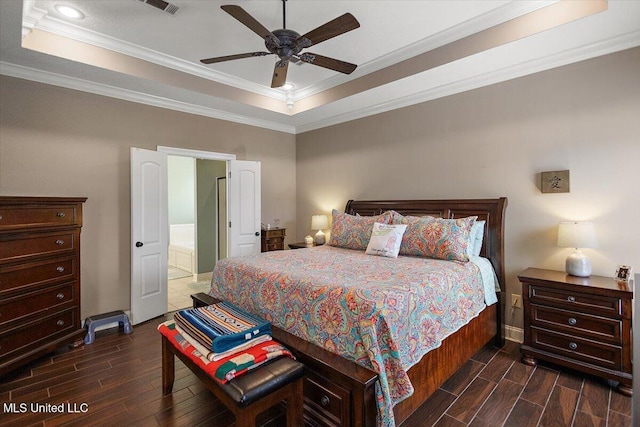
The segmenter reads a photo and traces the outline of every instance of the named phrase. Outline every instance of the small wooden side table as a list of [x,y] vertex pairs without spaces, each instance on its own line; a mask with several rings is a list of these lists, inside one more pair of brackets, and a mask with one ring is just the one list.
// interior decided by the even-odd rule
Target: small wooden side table
[[264,252],[280,250],[284,250],[284,242],[286,235],[286,228],[271,228],[269,229],[261,229],[261,252]]

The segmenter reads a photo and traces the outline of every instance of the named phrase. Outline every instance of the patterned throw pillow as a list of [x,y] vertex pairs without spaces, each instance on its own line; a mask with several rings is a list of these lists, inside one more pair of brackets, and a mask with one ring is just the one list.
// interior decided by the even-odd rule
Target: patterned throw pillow
[[364,250],[367,248],[375,222],[387,224],[391,223],[392,214],[389,211],[377,216],[357,216],[341,213],[334,209],[332,213],[331,235],[328,244],[332,246],[353,249]]
[[365,253],[371,255],[376,255],[393,258],[397,258],[402,240],[403,235],[408,225],[400,224],[383,224],[375,222],[374,224],[370,240]]
[[469,260],[467,250],[471,229],[477,218],[476,216],[454,219],[446,219],[427,216],[423,217],[402,216],[400,223],[408,226],[403,238],[400,250],[400,255],[409,255],[464,262]]

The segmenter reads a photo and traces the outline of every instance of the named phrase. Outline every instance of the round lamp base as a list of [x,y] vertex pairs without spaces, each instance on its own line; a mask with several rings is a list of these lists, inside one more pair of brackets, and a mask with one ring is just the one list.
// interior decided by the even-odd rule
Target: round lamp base
[[591,262],[581,251],[577,250],[574,253],[567,257],[565,265],[565,270],[568,274],[579,277],[590,277],[592,270]]

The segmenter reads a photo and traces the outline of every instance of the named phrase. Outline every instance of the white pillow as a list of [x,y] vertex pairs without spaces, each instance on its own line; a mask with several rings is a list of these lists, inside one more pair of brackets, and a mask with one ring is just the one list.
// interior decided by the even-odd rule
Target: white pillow
[[469,242],[467,246],[467,254],[471,256],[479,256],[481,251],[483,240],[485,221],[484,220],[480,221],[476,221],[472,227],[469,238]]
[[375,222],[373,226],[372,233],[365,253],[371,255],[376,255],[393,258],[397,258],[402,240],[402,237],[407,227],[407,224],[384,224]]

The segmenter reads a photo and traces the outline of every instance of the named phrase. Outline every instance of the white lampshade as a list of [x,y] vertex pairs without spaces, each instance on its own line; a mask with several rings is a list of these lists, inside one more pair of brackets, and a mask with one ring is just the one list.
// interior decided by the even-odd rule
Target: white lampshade
[[568,274],[580,277],[586,277],[590,276],[592,269],[590,261],[578,248],[594,248],[598,246],[596,237],[594,224],[590,222],[561,222],[558,229],[558,236],[557,245],[561,247],[572,247],[576,250],[566,258],[565,269]]
[[311,229],[318,230],[317,234],[315,236],[315,242],[317,245],[321,245],[325,243],[325,236],[322,230],[329,227],[328,223],[328,219],[327,215],[313,215],[312,218]]
[[313,215],[312,218],[311,229],[316,230],[323,230],[328,228],[328,219],[327,215]]
[[558,236],[557,245],[561,247],[586,248],[594,248],[598,246],[597,241],[594,224],[591,222],[560,222],[558,230]]

